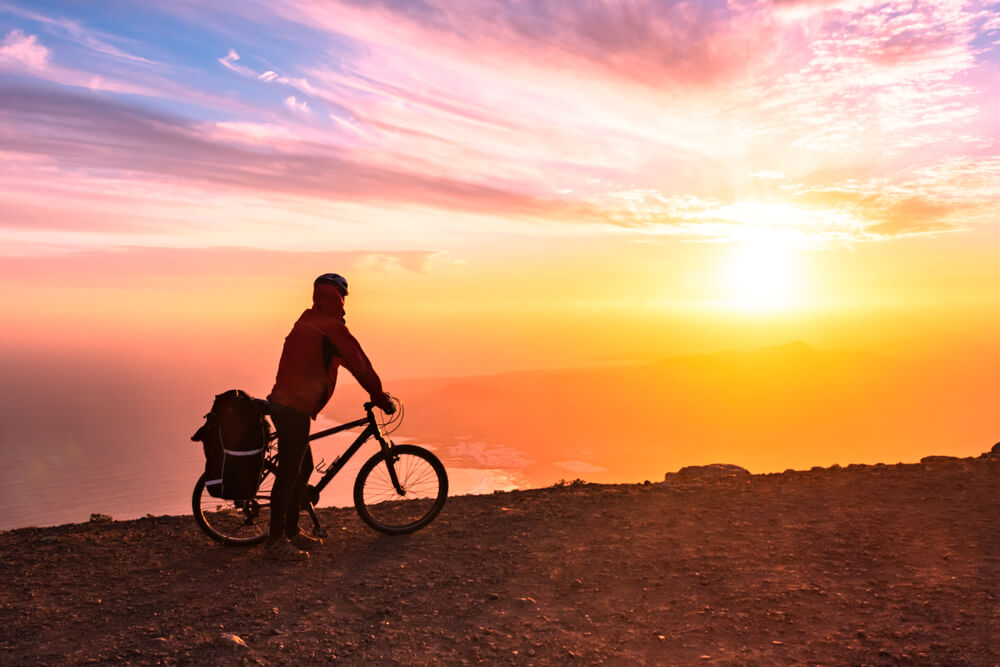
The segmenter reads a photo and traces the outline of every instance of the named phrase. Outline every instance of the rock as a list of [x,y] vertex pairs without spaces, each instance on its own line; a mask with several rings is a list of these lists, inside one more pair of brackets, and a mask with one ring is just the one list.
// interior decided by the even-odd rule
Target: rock
[[930,456],[926,456],[920,459],[920,464],[927,464],[951,462],[955,462],[960,460],[959,457],[940,455],[932,455]]
[[242,638],[235,634],[229,633],[222,633],[219,637],[219,642],[225,645],[248,648],[247,643]]
[[99,513],[91,513],[89,520],[92,523],[109,523],[114,521],[110,515]]
[[990,452],[991,454],[1000,455],[1000,442],[998,442],[991,448]]
[[750,475],[749,471],[737,465],[716,463],[700,466],[685,466],[675,473],[666,473],[665,481],[677,480],[687,482],[710,481]]

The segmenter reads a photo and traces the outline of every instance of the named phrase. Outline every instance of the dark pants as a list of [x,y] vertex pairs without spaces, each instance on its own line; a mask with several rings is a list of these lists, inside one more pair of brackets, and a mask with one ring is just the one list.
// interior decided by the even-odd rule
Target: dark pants
[[283,536],[291,537],[299,532],[298,523],[299,512],[304,502],[308,483],[313,467],[313,460],[308,439],[310,427],[310,417],[288,407],[272,404],[271,417],[278,434],[278,472],[271,494],[271,511],[268,541],[277,541]]

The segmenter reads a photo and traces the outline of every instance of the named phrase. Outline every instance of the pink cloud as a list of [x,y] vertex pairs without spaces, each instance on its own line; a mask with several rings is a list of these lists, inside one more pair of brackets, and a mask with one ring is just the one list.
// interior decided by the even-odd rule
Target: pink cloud
[[680,83],[700,86],[708,82],[721,81],[746,70],[746,54],[767,52],[779,46],[780,35],[770,14],[751,1],[730,3],[724,10],[711,3],[667,3],[650,0],[622,3],[587,0],[571,3],[548,1],[523,4],[498,5],[488,0],[472,0],[460,4],[431,0],[418,4],[386,2],[363,6],[354,2],[315,3],[307,2],[281,2],[276,10],[284,17],[354,37],[365,43],[386,46],[403,43],[422,44],[432,51],[446,51],[456,58],[468,58],[472,52],[477,60],[522,67],[527,63],[544,64],[553,70],[586,71],[657,85]]
[[275,123],[260,123],[243,121],[215,123],[216,132],[210,132],[210,138],[225,142],[235,142],[259,145],[275,145],[279,146],[287,142],[301,142],[305,137],[293,127]]
[[[547,3],[487,10],[481,2],[455,4],[431,1],[424,4],[278,3],[281,16],[352,38],[367,47],[339,68],[312,67],[302,79],[284,77],[281,81],[344,110],[334,117],[360,147],[378,145],[369,159],[398,164],[401,154],[416,168],[535,188],[540,192],[592,190],[594,177],[617,184],[659,187],[671,195],[693,185],[676,177],[676,164],[744,162],[756,152],[773,155],[776,144],[786,153],[803,153],[802,164],[824,152],[864,162],[872,151],[898,154],[968,132],[966,125],[976,112],[970,87],[959,79],[975,65],[970,44],[975,8],[892,2],[884,13],[863,2],[809,3],[809,14],[789,18],[761,3],[737,3],[715,11],[708,5],[586,2],[578,6]],[[706,194],[719,186],[704,180],[694,185]],[[748,164],[748,173],[768,166]],[[655,172],[671,175],[657,181]]]
[[100,210],[87,210],[66,202],[57,200],[39,199],[34,191],[21,196],[17,193],[5,192],[0,229],[62,230],[134,232],[138,226],[135,218],[110,217]]
[[542,198],[511,189],[463,181],[447,175],[406,171],[399,166],[368,164],[352,153],[290,140],[279,152],[272,146],[258,148],[221,142],[217,126],[207,128],[177,118],[118,103],[108,99],[66,91],[8,86],[5,95],[0,96],[0,111],[6,112],[9,122],[0,128],[0,139],[8,150],[29,155],[42,155],[58,161],[66,169],[130,171],[176,178],[224,188],[240,188],[265,193],[315,197],[334,201],[409,202],[455,210],[483,212],[500,215],[565,217],[582,213],[581,207],[555,198]]
[[26,35],[19,30],[13,30],[7,34],[0,48],[0,65],[4,64],[24,67],[30,70],[47,70],[51,53],[49,49],[38,42],[36,35]]
[[304,100],[302,101],[298,101],[295,96],[289,96],[284,101],[284,105],[291,110],[298,113],[309,114],[310,110],[308,103]]
[[[233,48],[218,63],[248,79],[244,84],[272,87],[291,115],[270,101],[256,105],[230,100],[210,100],[223,119],[203,124],[87,96],[42,100],[39,91],[24,92],[27,101],[4,100],[11,121],[0,133],[12,151],[47,157],[71,171],[129,173],[201,187],[367,205],[408,204],[460,212],[573,222],[676,227],[709,236],[730,221],[712,219],[712,210],[767,191],[795,201],[805,192],[845,190],[843,173],[851,173],[866,193],[860,200],[828,200],[830,214],[848,211],[859,227],[881,225],[879,235],[964,226],[980,209],[967,193],[920,195],[905,170],[933,165],[975,149],[989,154],[994,129],[983,89],[993,80],[977,61],[973,42],[982,13],[975,3],[829,1],[704,3],[618,2],[454,3],[432,0],[423,3],[277,0],[256,6],[262,25],[278,18],[301,24],[321,46],[324,30],[332,46],[298,53],[301,62],[249,68]],[[673,217],[664,210],[685,195],[707,203],[702,210]],[[143,76],[129,81],[166,96],[164,84]],[[872,198],[870,190],[888,184],[901,190],[890,197]],[[766,185],[753,174],[782,173]],[[187,90],[184,101],[207,98]],[[73,73],[78,86],[85,73]]]

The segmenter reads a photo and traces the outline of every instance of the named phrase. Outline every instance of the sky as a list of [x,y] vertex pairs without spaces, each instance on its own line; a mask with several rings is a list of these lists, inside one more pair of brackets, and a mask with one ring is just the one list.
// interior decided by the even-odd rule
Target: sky
[[[347,321],[384,378],[437,377],[648,362],[673,356],[800,342],[822,349],[848,349],[973,367],[996,367],[1000,326],[1000,3],[979,1],[756,0],[725,2],[278,0],[233,2],[0,2],[0,361],[36,369],[31,388],[116,368],[144,369],[145,383],[172,387],[167,399],[239,386],[263,395],[270,387],[282,339],[308,301],[314,276],[336,270],[351,281]],[[4,397],[28,390],[23,377],[8,375]]]
[[[151,325],[149,308],[135,323],[139,301],[169,312],[156,325],[203,318],[208,295],[229,301],[240,325],[257,331],[267,324],[272,303],[308,299],[308,291],[295,288],[320,269],[339,270],[355,280],[359,311],[382,333],[393,319],[432,321],[440,310],[444,327],[498,327],[495,317],[535,320],[561,309],[570,320],[641,315],[654,322],[666,313],[729,315],[754,323],[808,311],[968,306],[971,311],[995,306],[998,245],[1000,4],[978,2],[418,2],[240,2],[236,11],[200,3],[0,3],[0,191],[0,287],[16,305],[3,338],[22,344],[47,338],[41,330],[68,314],[53,292],[74,293],[69,315],[81,319],[81,340]],[[533,368],[544,360],[530,358],[499,363]],[[409,363],[396,374],[434,372]],[[420,336],[436,336],[424,321]]]

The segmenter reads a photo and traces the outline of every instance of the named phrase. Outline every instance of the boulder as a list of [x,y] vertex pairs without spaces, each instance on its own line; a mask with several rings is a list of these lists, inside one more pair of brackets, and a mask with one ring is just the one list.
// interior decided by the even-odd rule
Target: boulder
[[1000,455],[1000,442],[998,442],[991,448],[990,452],[991,454]]
[[920,463],[925,464],[943,463],[960,461],[959,457],[942,455],[932,455],[930,456],[926,456],[920,459]]
[[675,473],[666,473],[665,481],[700,482],[705,481],[711,481],[751,475],[749,471],[737,465],[717,463],[699,466],[685,466]]

